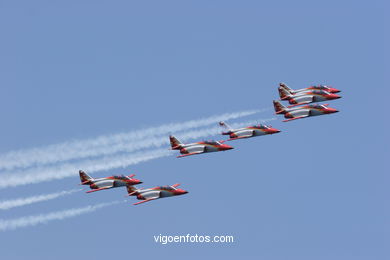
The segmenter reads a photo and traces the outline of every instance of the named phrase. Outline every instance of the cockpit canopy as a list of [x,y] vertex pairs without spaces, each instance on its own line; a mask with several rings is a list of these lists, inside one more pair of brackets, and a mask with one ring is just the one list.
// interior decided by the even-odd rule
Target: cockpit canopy
[[312,92],[315,94],[326,95],[330,94],[330,93],[324,90],[313,90]]
[[324,109],[327,107],[324,105],[314,104],[310,106],[313,108],[322,109]]
[[269,129],[272,127],[267,125],[261,124],[256,125],[252,126],[255,128],[262,129]]
[[113,177],[116,179],[124,180],[129,178],[128,177],[123,175],[115,175]]
[[221,143],[217,141],[211,141],[213,140],[209,141],[204,141],[205,144],[214,145],[221,145]]
[[177,190],[171,186],[160,186],[159,189],[164,190],[170,191]]
[[317,89],[323,90],[327,90],[330,88],[328,86],[324,85],[320,85],[316,86],[311,86]]

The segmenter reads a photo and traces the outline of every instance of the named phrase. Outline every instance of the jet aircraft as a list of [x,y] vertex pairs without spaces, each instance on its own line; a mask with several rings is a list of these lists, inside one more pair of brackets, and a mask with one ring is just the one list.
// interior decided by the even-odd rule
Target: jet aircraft
[[136,189],[135,187],[131,186],[127,186],[128,196],[136,196],[138,200],[142,200],[142,201],[134,203],[133,205],[137,205],[143,203],[156,199],[168,197],[182,195],[188,193],[188,191],[182,189],[176,188],[181,184],[173,184],[175,185],[167,186],[160,186],[152,188],[146,189]]
[[320,102],[330,100],[341,98],[342,97],[336,94],[321,90],[310,90],[306,92],[299,92],[295,94],[291,94],[284,88],[280,87],[278,88],[279,92],[279,95],[281,100],[288,100],[289,103],[293,105],[289,106],[289,107],[316,102]]
[[81,185],[89,185],[91,189],[85,193],[89,193],[97,191],[124,186],[125,186],[135,185],[143,183],[139,180],[132,177],[136,176],[134,174],[127,176],[122,175],[118,176],[113,176],[102,178],[95,179],[90,176],[86,173],[80,169],[79,173],[81,182]]
[[284,106],[278,101],[274,100],[273,102],[276,115],[277,114],[284,114],[284,117],[288,119],[282,121],[285,122],[302,118],[313,116],[328,114],[339,112],[336,109],[328,107],[329,104],[322,104],[324,105],[315,104],[300,106],[302,107],[287,108]]
[[177,156],[177,158],[198,154],[212,152],[224,151],[228,150],[233,149],[233,147],[222,143],[225,141],[204,141],[195,143],[185,144],[181,143],[177,138],[171,135],[170,138],[171,149],[174,150],[179,150],[182,155]]
[[294,94],[296,94],[313,90],[321,90],[326,91],[330,93],[337,93],[341,91],[339,89],[333,88],[329,86],[323,85],[313,85],[306,88],[294,90],[289,87],[285,84],[283,83],[279,83],[279,86],[286,89],[289,93]]
[[229,135],[231,139],[228,139],[228,141],[233,140],[252,137],[265,135],[278,133],[281,131],[279,130],[266,125],[260,124],[237,129],[233,129],[226,123],[222,121],[218,124],[228,130],[226,132],[222,132],[222,135]]

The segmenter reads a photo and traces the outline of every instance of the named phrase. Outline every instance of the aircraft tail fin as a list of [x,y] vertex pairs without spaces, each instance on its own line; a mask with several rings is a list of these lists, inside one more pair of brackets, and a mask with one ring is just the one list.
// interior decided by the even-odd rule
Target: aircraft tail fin
[[181,149],[182,145],[182,144],[177,138],[172,135],[170,135],[170,142],[172,150],[174,150]]
[[294,91],[284,83],[279,83],[280,88],[284,88],[285,89],[289,92],[291,93]]
[[227,132],[223,132],[220,134],[224,135],[228,135],[231,134],[232,130],[232,129],[228,124],[223,121],[220,121],[219,124],[220,126],[225,128],[226,130],[227,128]]
[[81,182],[81,184],[90,184],[93,180],[93,178],[83,171],[81,170],[79,170],[79,174]]
[[128,196],[135,196],[139,194],[138,189],[131,185],[127,185],[127,188]]
[[278,88],[280,99],[283,100],[287,100],[291,97],[291,93],[287,92],[289,91],[285,89],[286,88],[280,87]]
[[220,121],[219,124],[222,128],[223,127],[228,130],[232,130],[232,129],[226,122],[222,121]]
[[279,102],[280,101],[275,100],[273,101],[274,109],[276,114],[284,114],[286,111],[286,107]]

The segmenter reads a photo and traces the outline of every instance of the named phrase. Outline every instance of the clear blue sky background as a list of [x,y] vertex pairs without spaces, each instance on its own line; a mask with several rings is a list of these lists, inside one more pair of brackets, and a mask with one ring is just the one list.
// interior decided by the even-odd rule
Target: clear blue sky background
[[[151,1],[0,1],[0,152],[5,153],[14,149],[42,146],[78,138],[86,138],[227,112],[268,107],[277,96],[277,85],[281,80],[295,88],[316,84],[329,84],[342,90],[343,98],[330,103],[342,112],[337,114],[284,123],[279,120],[271,124],[282,130],[281,134],[234,142],[235,150],[183,159],[164,158],[109,172],[101,172],[99,176],[117,173],[135,172],[146,186],[180,183],[191,193],[181,197],[161,200],[139,206],[122,204],[67,220],[0,233],[1,259],[109,259],[166,257],[173,259],[225,258],[272,259],[386,259],[389,255],[388,198],[388,168],[384,161],[389,158],[388,141],[388,88],[385,84],[385,27],[384,13],[389,8],[380,2],[330,1]],[[122,188],[88,195],[81,193],[55,200],[2,212],[0,218],[12,218],[121,199],[125,192]],[[235,235],[235,244],[172,244],[163,246],[154,242],[153,235],[183,235],[188,234]],[[12,198],[73,188],[79,181],[76,172],[75,177],[46,183],[0,190],[0,198]],[[271,110],[252,118],[268,118],[273,116]]]

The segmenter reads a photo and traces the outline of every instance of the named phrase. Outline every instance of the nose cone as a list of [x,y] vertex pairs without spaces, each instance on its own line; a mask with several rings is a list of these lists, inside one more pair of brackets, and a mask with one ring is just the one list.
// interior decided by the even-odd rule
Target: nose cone
[[336,94],[329,94],[329,98],[332,99],[338,99],[342,97]]
[[137,179],[132,179],[131,182],[133,185],[140,184],[144,183],[143,182]]
[[177,189],[176,192],[177,195],[183,195],[188,193],[188,191],[181,189]]
[[235,148],[231,146],[226,144],[222,144],[220,147],[220,150],[224,151],[227,150],[233,149]]
[[327,109],[328,113],[334,113],[339,112],[337,109],[331,108],[329,108]]
[[270,134],[273,134],[281,132],[280,130],[273,128],[271,128],[266,131]]
[[330,86],[329,91],[329,92],[334,93],[338,93],[342,91],[335,88],[331,88]]

